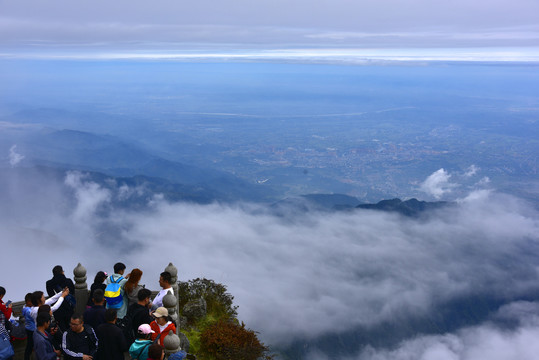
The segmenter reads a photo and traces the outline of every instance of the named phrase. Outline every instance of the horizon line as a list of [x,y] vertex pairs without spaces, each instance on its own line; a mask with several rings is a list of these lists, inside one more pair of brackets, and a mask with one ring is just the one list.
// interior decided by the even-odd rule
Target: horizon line
[[315,48],[262,50],[254,49],[226,50],[194,50],[189,49],[175,50],[146,50],[142,49],[113,51],[106,49],[91,51],[64,51],[60,50],[38,51],[6,51],[0,52],[0,59],[29,60],[130,60],[153,61],[215,61],[238,62],[261,62],[270,61],[339,63],[350,64],[369,64],[389,62],[457,62],[530,63],[539,62],[539,48],[506,48],[400,48],[358,49]]

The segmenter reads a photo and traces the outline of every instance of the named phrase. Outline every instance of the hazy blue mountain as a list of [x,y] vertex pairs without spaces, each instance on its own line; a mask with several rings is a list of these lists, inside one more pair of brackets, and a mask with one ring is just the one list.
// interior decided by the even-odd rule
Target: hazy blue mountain
[[305,194],[307,195],[302,195],[302,197],[321,206],[328,208],[341,208],[352,207],[356,206],[361,202],[355,197],[343,194]]
[[396,199],[383,200],[375,204],[361,204],[356,206],[356,208],[384,211],[397,212],[406,216],[417,216],[421,213],[447,206],[450,203],[443,201],[432,202],[420,201],[414,198],[403,201],[401,199],[395,198]]
[[[16,142],[18,151],[24,153],[26,165],[46,166],[65,169],[72,169],[105,173],[110,176],[131,177],[140,175],[148,177],[166,179],[172,184],[180,184],[194,188],[200,188],[214,195],[206,198],[205,203],[212,197],[218,200],[236,201],[241,200],[258,201],[275,198],[276,193],[268,184],[262,184],[250,183],[227,172],[210,168],[203,168],[161,158],[146,149],[139,143],[109,135],[100,135],[87,132],[71,130],[55,130],[47,128],[30,131],[26,136],[19,135]],[[10,144],[9,140],[4,138],[6,149]]]

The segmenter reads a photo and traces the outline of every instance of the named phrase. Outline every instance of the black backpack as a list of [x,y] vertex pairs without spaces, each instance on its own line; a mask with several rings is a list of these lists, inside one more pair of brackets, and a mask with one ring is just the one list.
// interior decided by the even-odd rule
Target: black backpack
[[117,319],[116,325],[121,329],[125,339],[128,344],[132,344],[136,339],[137,331],[133,327],[133,319],[139,312],[145,309],[137,309],[134,313],[128,310],[126,315],[121,319]]
[[127,343],[128,344],[132,344],[136,339],[136,337],[132,328],[132,317],[130,314],[126,314],[123,319],[117,319],[116,325],[119,327]]

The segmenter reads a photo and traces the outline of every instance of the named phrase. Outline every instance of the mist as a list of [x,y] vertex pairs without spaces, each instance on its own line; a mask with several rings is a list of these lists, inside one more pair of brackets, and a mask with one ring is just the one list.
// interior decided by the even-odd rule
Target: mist
[[[98,270],[112,271],[114,262],[123,261],[129,269],[137,267],[145,271],[141,281],[152,290],[158,290],[158,274],[171,262],[177,266],[180,280],[184,281],[198,277],[211,278],[226,285],[239,307],[239,319],[260,333],[261,338],[270,345],[286,346],[296,340],[308,341],[329,334],[376,327],[384,323],[396,323],[435,313],[448,302],[472,296],[496,298],[508,304],[538,292],[537,267],[539,256],[539,215],[536,209],[526,202],[490,189],[474,190],[451,206],[419,218],[408,218],[392,213],[369,211],[291,213],[286,217],[274,216],[264,205],[246,204],[212,204],[168,203],[158,194],[151,195],[144,209],[132,210],[114,206],[118,199],[140,194],[143,189],[127,189],[123,186],[105,188],[89,180],[84,173],[71,171],[59,176],[36,169],[32,176],[3,172],[0,194],[0,236],[3,240],[2,285],[8,290],[5,299],[22,300],[25,293],[44,288],[54,265],[61,264],[69,277],[78,261],[88,269],[88,285]],[[405,340],[397,349],[365,349],[356,357],[377,359],[394,358],[436,358],[425,351],[434,351],[448,343],[477,339],[473,346],[479,347],[484,339],[515,341],[539,332],[536,321],[507,333],[495,327],[470,327],[451,334]],[[473,349],[464,353],[448,347],[446,359],[476,359]],[[399,355],[400,350],[416,355],[409,357]],[[484,331],[494,334],[489,338]]]
[[[539,316],[538,318],[539,303],[533,302],[519,302],[511,303],[501,308],[487,321],[477,326],[464,328],[454,333],[439,335],[430,335],[420,336],[403,342],[394,349],[377,349],[368,347],[357,355],[342,360],[360,359],[365,360],[414,360],[418,359],[425,360],[429,359],[446,360],[463,359],[461,360],[484,359],[500,360],[505,359],[536,359],[539,346],[535,340],[539,334]],[[510,321],[515,323],[515,327],[508,329],[498,323],[501,321]],[[319,360],[328,358],[322,354],[311,354],[313,358]]]

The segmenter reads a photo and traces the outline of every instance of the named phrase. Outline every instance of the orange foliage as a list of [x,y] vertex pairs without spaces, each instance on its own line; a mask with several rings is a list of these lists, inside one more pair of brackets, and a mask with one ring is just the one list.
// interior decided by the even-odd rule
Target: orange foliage
[[264,357],[268,359],[272,357],[265,355],[269,349],[260,342],[255,332],[249,329],[245,329],[245,324],[239,325],[229,321],[220,321],[205,329],[201,335],[201,346],[200,351],[204,359],[227,360],[235,360],[239,359],[248,360],[255,360]]

